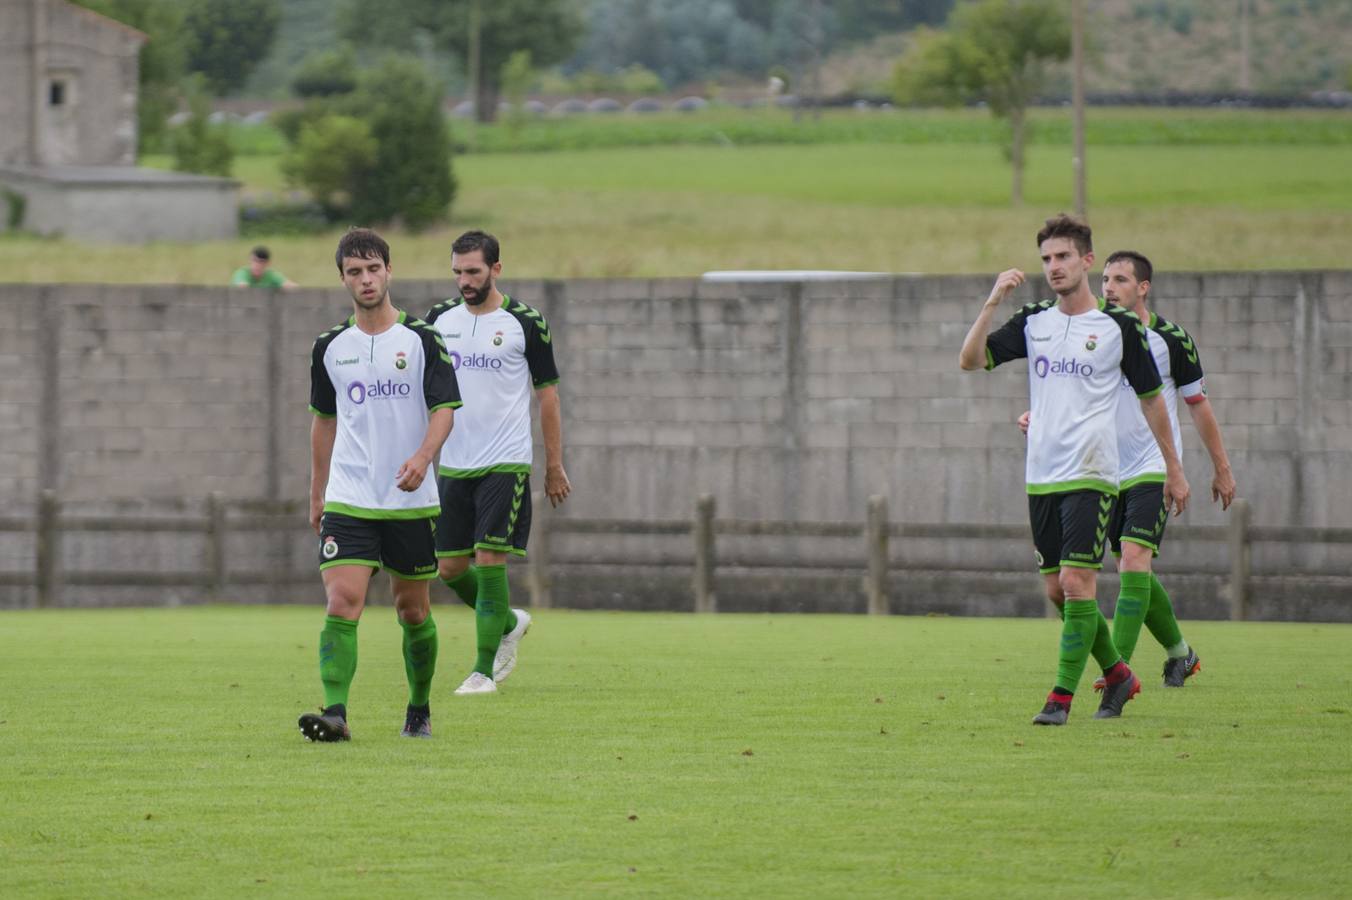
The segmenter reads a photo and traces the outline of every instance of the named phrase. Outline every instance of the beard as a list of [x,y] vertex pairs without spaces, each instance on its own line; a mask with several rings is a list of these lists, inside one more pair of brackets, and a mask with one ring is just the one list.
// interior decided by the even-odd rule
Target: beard
[[494,283],[491,278],[486,280],[482,286],[476,287],[467,287],[461,289],[461,294],[466,303],[471,306],[478,306],[485,302],[488,296],[490,296],[494,288]]

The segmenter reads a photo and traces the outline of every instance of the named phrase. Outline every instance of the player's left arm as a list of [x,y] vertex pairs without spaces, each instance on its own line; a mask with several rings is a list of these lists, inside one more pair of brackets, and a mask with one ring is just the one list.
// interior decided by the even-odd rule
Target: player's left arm
[[516,311],[523,328],[525,341],[524,353],[539,408],[540,422],[546,457],[545,494],[555,508],[571,494],[571,485],[563,465],[562,413],[558,385],[560,378],[553,354],[553,334],[547,321],[539,311],[521,304]]
[[1224,445],[1219,425],[1212,406],[1205,394],[1201,394],[1197,401],[1187,398],[1188,409],[1201,440],[1212,460],[1214,472],[1212,486],[1213,502],[1219,500],[1222,504],[1222,509],[1226,510],[1235,497],[1237,487]]
[[1159,331],[1164,337],[1169,350],[1171,373],[1213,464],[1212,496],[1214,501],[1220,500],[1223,510],[1227,509],[1234,497],[1237,489],[1214,410],[1207,396],[1203,369],[1200,360],[1200,350],[1190,334],[1179,325],[1161,321]]
[[540,409],[541,429],[544,442],[546,461],[545,492],[552,506],[557,506],[565,500],[571,491],[571,485],[563,465],[562,418],[560,401],[557,382],[538,389],[536,393]]
[[402,490],[411,492],[420,486],[453,428],[453,410],[463,405],[451,359],[439,332],[426,322],[416,321],[411,324],[421,338],[424,355],[423,388],[425,402],[429,412],[428,427],[421,445],[409,459],[402,464],[396,475],[396,484]]
[[452,429],[453,423],[453,409],[448,406],[441,406],[430,413],[428,426],[423,442],[411,457],[402,464],[396,475],[397,486],[402,490],[408,492],[414,491],[422,484],[433,462]]

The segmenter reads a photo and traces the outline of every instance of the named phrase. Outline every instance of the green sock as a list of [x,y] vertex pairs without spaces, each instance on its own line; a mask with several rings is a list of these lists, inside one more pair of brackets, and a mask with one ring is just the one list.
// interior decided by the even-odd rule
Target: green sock
[[357,629],[358,622],[331,615],[327,615],[321,633],[319,661],[321,678],[324,689],[326,707],[338,704],[347,705],[350,686],[355,674],[358,654]]
[[1115,644],[1109,624],[1095,603],[1096,619],[1094,641],[1091,652],[1096,662],[1105,672],[1123,658]]
[[478,566],[479,594],[476,605],[477,658],[474,670],[491,678],[494,658],[499,647],[509,613],[509,598],[506,565]]
[[1096,620],[1099,616],[1095,600],[1077,600],[1067,598],[1063,608],[1064,614],[1056,686],[1059,690],[1073,694],[1082,675],[1094,641],[1097,624]]
[[[460,597],[463,602],[472,609],[475,608],[479,589],[478,576],[478,567],[471,565],[466,572],[454,579],[442,579],[445,584]],[[518,623],[517,615],[509,608],[503,632],[505,634],[516,628]]]
[[410,691],[409,706],[426,706],[429,702],[432,679],[435,671],[438,647],[437,631],[435,623],[430,615],[421,623],[413,625],[401,622],[403,629],[403,652],[407,678]]
[[467,568],[465,572],[453,579],[442,579],[443,583],[455,593],[469,608],[474,609],[479,590],[477,568],[472,565]]
[[1147,572],[1125,571],[1120,573],[1120,589],[1112,626],[1112,640],[1124,660],[1130,662],[1143,624],[1151,607],[1153,574]]
[[1187,647],[1184,641],[1168,594],[1156,576],[1151,573],[1149,606],[1144,619],[1144,624],[1158,643],[1173,655],[1178,645],[1183,644],[1183,651],[1180,655],[1187,655]]

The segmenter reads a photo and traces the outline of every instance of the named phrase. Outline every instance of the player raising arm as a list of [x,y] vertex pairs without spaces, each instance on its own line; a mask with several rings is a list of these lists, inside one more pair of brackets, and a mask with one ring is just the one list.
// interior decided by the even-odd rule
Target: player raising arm
[[1096,573],[1101,567],[1104,536],[1118,486],[1116,427],[1117,390],[1123,376],[1132,385],[1169,466],[1165,496],[1179,514],[1188,504],[1188,489],[1158,393],[1162,384],[1138,321],[1098,300],[1088,288],[1087,274],[1093,260],[1091,228],[1067,215],[1048,220],[1037,236],[1044,276],[1058,299],[1027,304],[993,333],[990,328],[999,304],[1026,279],[1016,268],[1001,273],[965,339],[958,358],[962,370],[988,369],[1016,359],[1027,359],[1032,421],[1029,432],[1025,474],[1036,559],[1049,598],[1062,609],[1063,623],[1056,681],[1035,724],[1065,725],[1075,691],[1091,652],[1108,673],[1108,686],[1096,717],[1116,717],[1141,685],[1113,644],[1107,623],[1096,605]]

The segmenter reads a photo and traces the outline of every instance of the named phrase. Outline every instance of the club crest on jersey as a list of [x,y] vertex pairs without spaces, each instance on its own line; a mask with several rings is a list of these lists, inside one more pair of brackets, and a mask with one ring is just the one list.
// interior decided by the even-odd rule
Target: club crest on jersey
[[339,547],[336,541],[331,535],[324,539],[321,552],[324,558],[330,560],[336,557],[339,552]]
[[402,351],[396,352],[396,357],[394,363],[396,369],[402,370],[407,367],[406,353]]
[[492,344],[495,346],[501,346],[504,339],[502,331],[497,331],[494,338],[492,340]]
[[1088,351],[1093,351],[1097,345],[1098,336],[1090,334],[1084,348]]

